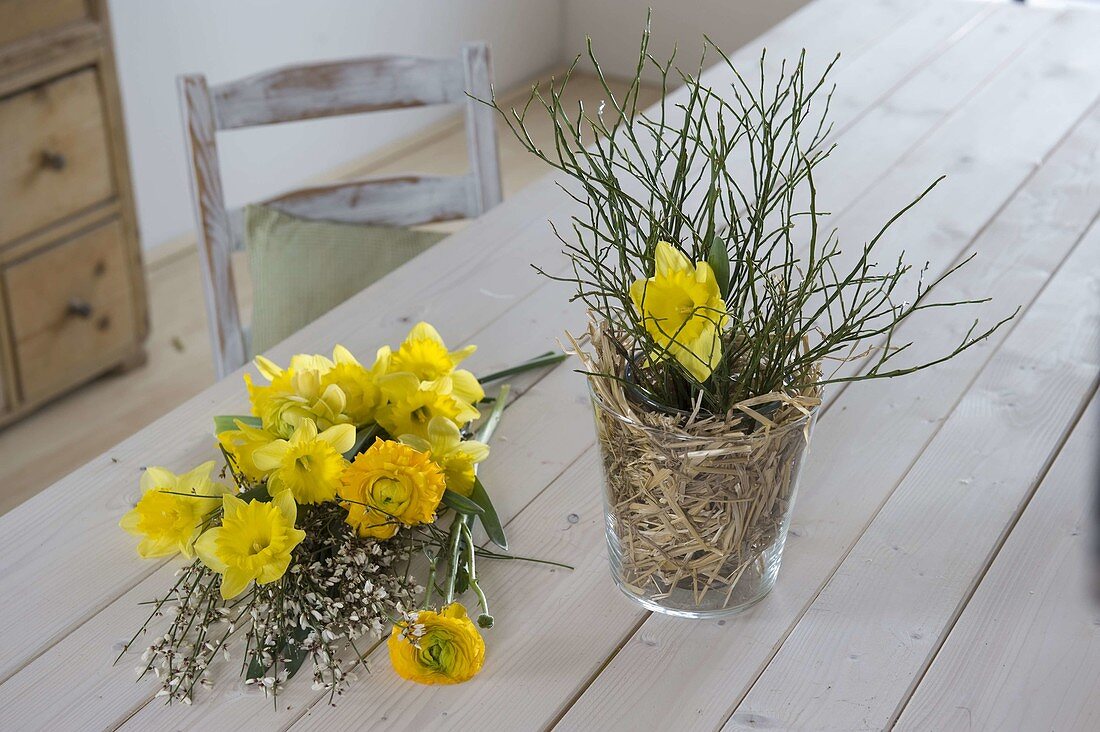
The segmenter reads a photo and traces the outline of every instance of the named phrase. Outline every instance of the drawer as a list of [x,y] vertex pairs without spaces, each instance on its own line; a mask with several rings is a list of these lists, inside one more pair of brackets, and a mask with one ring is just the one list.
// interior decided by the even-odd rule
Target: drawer
[[122,226],[118,220],[112,220],[63,243],[48,248],[6,267],[3,274],[19,382],[24,400],[31,401],[51,395],[118,361],[135,341],[135,318],[133,296]]
[[0,0],[0,45],[26,38],[41,32],[52,30],[60,26],[89,17],[87,0]]
[[115,193],[107,139],[106,126],[95,69],[87,69],[0,100],[0,244],[37,230],[56,220],[110,198]]

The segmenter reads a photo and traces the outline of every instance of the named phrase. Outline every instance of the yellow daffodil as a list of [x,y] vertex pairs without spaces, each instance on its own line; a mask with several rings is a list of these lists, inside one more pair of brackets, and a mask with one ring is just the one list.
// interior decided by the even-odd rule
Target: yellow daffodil
[[335,425],[319,433],[316,425],[311,419],[303,419],[288,440],[278,439],[255,451],[251,457],[258,470],[269,472],[268,490],[272,497],[288,491],[297,503],[319,503],[334,499],[342,476],[348,464],[342,455],[353,447],[355,440],[355,428],[349,424]]
[[389,367],[391,372],[409,372],[415,375],[420,381],[429,382],[451,375],[458,363],[470,356],[477,348],[473,345],[454,351],[448,351],[441,336],[435,328],[426,322],[420,322],[413,327],[400,347],[392,355],[389,360]]
[[445,478],[441,468],[423,453],[399,442],[378,440],[367,450],[359,455],[344,473],[339,493],[349,511],[347,522],[356,528],[360,536],[387,539],[397,532],[399,525],[412,525],[432,522],[445,489]]
[[379,350],[375,363],[370,369],[365,368],[344,346],[336,345],[333,355],[334,365],[322,375],[321,384],[324,389],[333,384],[341,389],[347,401],[343,411],[355,425],[362,426],[374,422],[376,410],[381,402],[381,392],[377,380],[388,368],[389,354],[387,349]]
[[177,475],[161,467],[148,467],[141,476],[140,485],[142,495],[135,508],[124,515],[120,522],[121,528],[142,539],[137,548],[138,554],[144,558],[167,556],[179,552],[188,558],[193,558],[193,546],[205,518],[221,505],[220,497],[231,489],[211,479],[211,473],[215,464],[211,461],[203,464],[188,473]]
[[470,403],[459,399],[449,390],[445,390],[450,384],[447,379],[428,387],[409,371],[386,375],[378,380],[386,402],[376,413],[377,422],[391,435],[411,434],[427,438],[427,426],[434,417],[444,417],[459,426],[481,416],[478,410]]
[[700,383],[707,379],[722,357],[721,332],[728,319],[725,303],[711,267],[705,262],[692,263],[685,255],[670,244],[662,241],[657,244],[655,255],[655,277],[635,281],[630,288],[630,296],[647,332],[660,350],[650,356],[659,360],[670,356],[678,362]]
[[225,451],[232,457],[238,471],[243,477],[252,482],[258,482],[264,479],[269,471],[261,470],[254,463],[254,453],[280,437],[263,429],[246,424],[239,420],[233,420],[238,429],[224,431],[217,435],[218,442]]
[[460,603],[452,603],[438,612],[426,610],[411,614],[406,620],[395,624],[387,643],[392,665],[398,675],[408,680],[428,685],[461,683],[470,679],[480,671],[484,663],[485,649],[484,641],[474,623],[468,618],[466,610]]
[[322,430],[337,424],[351,423],[350,417],[344,413],[347,403],[346,395],[336,383],[323,383],[323,378],[335,365],[326,357],[301,354],[294,357],[289,368],[284,370],[262,356],[255,359],[256,366],[270,383],[266,386],[255,385],[248,373],[244,377],[247,385],[254,414],[260,418],[264,429],[285,438],[291,435],[303,419],[311,419]]
[[477,380],[471,372],[456,368],[458,364],[475,352],[476,346],[471,345],[455,351],[449,351],[437,330],[427,322],[421,322],[413,327],[400,347],[390,354],[387,347],[379,351],[379,357],[386,360],[387,374],[412,374],[420,383],[422,389],[451,395],[458,400],[472,405],[484,398],[484,392]]
[[204,564],[213,571],[222,575],[221,594],[224,599],[232,599],[245,590],[253,580],[261,585],[276,581],[283,576],[291,560],[291,552],[305,537],[305,532],[294,528],[297,506],[288,492],[276,496],[269,502],[251,501],[246,503],[230,493],[223,497],[223,513],[222,524],[203,533],[195,543],[195,550]]
[[430,420],[427,430],[427,438],[409,434],[401,435],[400,441],[421,452],[428,454],[432,461],[442,468],[446,479],[446,488],[468,497],[473,489],[475,477],[475,465],[485,460],[489,453],[489,445],[472,440],[463,440],[459,428],[450,420],[440,417],[435,417]]

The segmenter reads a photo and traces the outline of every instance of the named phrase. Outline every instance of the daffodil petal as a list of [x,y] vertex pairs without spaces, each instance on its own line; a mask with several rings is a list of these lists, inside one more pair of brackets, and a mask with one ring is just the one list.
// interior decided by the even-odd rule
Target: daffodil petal
[[201,534],[193,545],[193,549],[200,559],[208,568],[217,573],[224,573],[228,567],[217,555],[217,541],[223,529],[219,528],[211,528]]
[[667,242],[659,241],[656,247],[655,254],[656,273],[661,276],[667,276],[677,272],[689,271],[693,269],[691,262],[684,254]]
[[293,525],[296,520],[297,506],[290,491],[284,491],[279,493],[272,498],[272,502],[284,517]]
[[273,470],[279,466],[283,458],[287,453],[289,449],[289,443],[285,440],[276,440],[258,449],[253,452],[252,457],[253,462],[258,469],[262,471],[268,471]]
[[420,452],[428,454],[432,453],[432,445],[428,440],[419,436],[411,434],[400,435],[399,441]]
[[255,366],[268,381],[272,381],[284,370],[273,362],[263,356],[256,356],[254,360]]
[[406,341],[422,339],[430,340],[443,345],[443,339],[435,328],[427,322],[422,321],[415,324],[406,337]]
[[355,445],[356,431],[355,426],[348,424],[341,424],[332,426],[319,434],[318,439],[328,443],[334,447],[339,453],[346,453]]
[[468,440],[461,443],[455,447],[455,451],[465,456],[471,463],[478,463],[482,462],[488,458],[490,452],[490,448],[487,444],[473,440]]
[[145,469],[140,479],[140,488],[143,493],[150,490],[159,489],[165,489],[174,490],[178,484],[178,480],[177,476],[166,469],[158,466],[150,466]]
[[221,588],[221,595],[223,599],[228,600],[232,599],[241,594],[255,578],[252,573],[236,568],[228,568],[222,576]]
[[344,345],[337,344],[334,348],[333,353],[333,361],[338,364],[344,364],[359,365],[358,361]]
[[428,438],[433,452],[442,453],[449,452],[461,442],[461,433],[458,427],[452,421],[440,416],[434,416],[430,421],[427,428]]
[[288,553],[278,557],[271,562],[264,564],[260,569],[256,578],[257,584],[264,585],[279,579],[286,571],[291,560],[291,555]]
[[485,397],[485,392],[476,378],[470,371],[460,369],[455,371],[451,376],[453,386],[451,391],[455,397],[470,404],[475,404]]

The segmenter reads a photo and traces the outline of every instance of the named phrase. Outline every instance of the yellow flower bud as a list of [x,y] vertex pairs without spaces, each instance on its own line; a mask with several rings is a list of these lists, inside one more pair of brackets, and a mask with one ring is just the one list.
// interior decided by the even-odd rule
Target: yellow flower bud
[[655,276],[637,280],[630,287],[631,300],[649,335],[659,350],[648,355],[658,361],[670,357],[677,360],[700,384],[706,380],[720,361],[722,352],[721,331],[728,320],[726,305],[711,267],[705,262],[692,263],[685,255],[666,242],[657,243],[655,255]]

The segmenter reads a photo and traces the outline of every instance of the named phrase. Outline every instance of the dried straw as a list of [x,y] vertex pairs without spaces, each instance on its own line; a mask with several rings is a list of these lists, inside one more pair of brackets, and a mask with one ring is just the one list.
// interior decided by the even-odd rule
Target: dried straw
[[[589,376],[607,483],[607,506],[619,546],[611,559],[628,591],[660,603],[677,590],[677,601],[710,611],[739,605],[760,595],[757,590],[773,567],[765,553],[782,546],[802,460],[821,393],[767,394],[741,402],[727,415],[683,414],[659,413],[630,398],[621,380],[599,376]],[[590,373],[623,376],[625,361],[608,334],[592,323],[589,327],[591,353],[585,353],[574,339],[574,350]],[[757,407],[779,403],[765,415]]]

